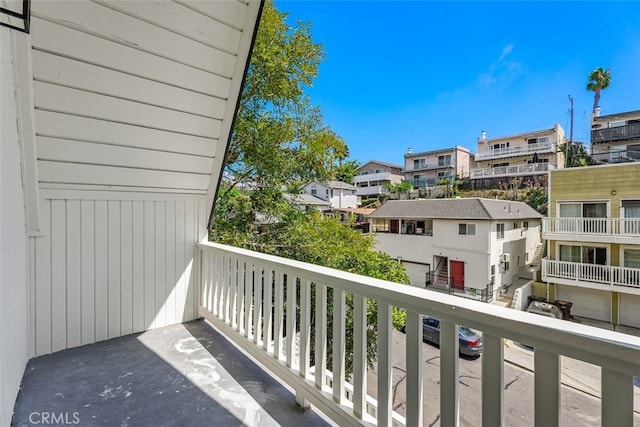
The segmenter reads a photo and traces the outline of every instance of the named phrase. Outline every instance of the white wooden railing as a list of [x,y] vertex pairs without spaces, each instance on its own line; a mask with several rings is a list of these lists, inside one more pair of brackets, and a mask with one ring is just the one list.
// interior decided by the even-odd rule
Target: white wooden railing
[[486,151],[476,153],[475,160],[484,160],[504,157],[537,153],[541,153],[554,151],[556,146],[555,142],[545,142],[547,143],[524,144],[511,147],[507,147],[494,149],[490,143],[486,148]]
[[559,261],[543,259],[542,270],[542,277],[543,281],[558,279],[566,279],[578,281],[594,282],[606,285],[640,288],[640,269],[607,265]]
[[570,235],[582,234],[589,235],[614,235],[636,237],[640,237],[640,218],[594,218],[572,217],[554,217],[552,218],[543,218],[543,233],[554,233]]
[[534,163],[528,164],[505,166],[472,170],[470,172],[470,178],[473,179],[488,177],[513,176],[538,174],[547,172],[556,168],[552,163]]
[[[223,245],[204,242],[199,244],[201,286],[200,313],[237,344],[295,390],[297,403],[312,404],[339,425],[400,425],[421,426],[423,422],[423,393],[422,312],[441,318],[440,367],[440,424],[446,426],[459,425],[458,325],[462,324],[483,332],[482,379],[482,425],[487,426],[504,426],[504,339],[526,342],[535,347],[535,426],[558,426],[560,417],[560,354],[602,366],[602,426],[633,426],[633,376],[640,376],[639,338],[430,291]],[[406,415],[403,419],[392,411],[392,306],[403,308],[407,313],[406,340]],[[378,357],[377,364],[377,396],[376,411],[371,411],[371,399],[367,394],[366,338],[367,334],[366,311],[368,299],[377,302]],[[349,385],[345,374],[345,321],[347,294],[353,295],[353,372]],[[331,334],[333,366],[331,382],[327,382],[326,350]],[[312,338],[315,345],[315,365],[312,373],[310,351]],[[332,306],[332,331],[327,328],[328,309]]]

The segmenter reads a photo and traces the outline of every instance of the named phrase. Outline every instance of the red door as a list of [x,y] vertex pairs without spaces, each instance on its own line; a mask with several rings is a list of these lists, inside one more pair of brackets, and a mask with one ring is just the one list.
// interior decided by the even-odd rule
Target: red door
[[399,220],[397,219],[391,219],[390,222],[390,232],[393,233],[398,234],[399,232]]
[[451,279],[451,284],[453,288],[460,289],[464,289],[464,262],[458,261],[450,261]]

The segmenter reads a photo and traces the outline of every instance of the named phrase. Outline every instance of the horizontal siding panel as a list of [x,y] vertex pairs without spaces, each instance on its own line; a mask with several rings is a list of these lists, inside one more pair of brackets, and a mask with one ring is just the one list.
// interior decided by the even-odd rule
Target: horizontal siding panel
[[210,2],[206,2],[199,0],[177,0],[177,2],[200,12],[236,28],[241,28],[243,27],[247,11],[247,5],[239,1],[233,0]]
[[110,186],[149,187],[175,189],[189,189],[206,191],[210,176],[185,173],[113,167],[44,161],[38,161],[40,182],[53,183],[88,184]]
[[235,56],[207,46],[143,21],[94,3],[79,1],[67,2],[41,1],[32,3],[32,15],[64,25],[70,25],[85,32],[97,35],[113,42],[130,46],[191,66],[227,77],[232,77],[234,70]]
[[212,118],[222,119],[225,108],[225,100],[131,75],[40,51],[33,51],[33,62],[34,78],[37,80],[87,91],[94,92],[174,110]]
[[130,74],[151,80],[225,99],[229,96],[230,78],[220,76],[163,58],[156,55],[140,51],[134,48],[114,43],[110,41],[40,19],[34,16],[31,21],[32,32],[31,36],[34,49],[47,51],[117,71]]
[[41,110],[36,110],[37,134],[59,138],[102,143],[185,154],[197,156],[213,157],[219,140],[182,134],[101,120]]
[[[152,22],[157,25],[215,48],[227,51],[231,45],[233,52],[237,51],[239,45],[241,32],[239,29],[213,19],[194,10],[173,2],[160,2],[150,9],[146,1],[132,1],[124,2],[120,0],[110,1],[97,1],[99,3],[148,22]],[[217,1],[217,6],[225,2]]]
[[212,166],[212,159],[208,158],[174,153],[160,152],[135,148],[43,137],[36,137],[39,160],[64,161],[78,163],[86,163],[100,165],[184,172],[202,174],[210,174]]
[[218,137],[221,129],[221,120],[206,118],[116,98],[41,82],[34,82],[35,108],[118,122],[205,137]]

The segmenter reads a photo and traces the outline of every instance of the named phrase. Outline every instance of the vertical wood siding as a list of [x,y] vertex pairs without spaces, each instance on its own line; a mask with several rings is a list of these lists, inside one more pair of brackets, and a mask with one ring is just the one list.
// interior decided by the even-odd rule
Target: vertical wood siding
[[82,199],[66,198],[46,198],[42,200],[43,235],[34,239],[32,258],[36,259],[34,300],[35,314],[35,350],[38,355],[194,319],[196,315],[196,293],[193,269],[195,246],[205,226],[204,195],[197,198],[178,196],[167,197],[163,200],[146,200],[141,196],[116,194],[111,200],[106,194],[92,199],[85,194]]
[[18,136],[16,101],[14,90],[14,76],[11,58],[12,44],[10,29],[0,28],[0,49],[2,56],[0,63],[0,114],[0,195],[1,199],[0,208],[0,425],[10,425],[14,402],[17,395],[24,368],[28,358],[28,323],[29,319],[28,302],[28,249],[25,231],[26,221],[21,170],[21,141]]

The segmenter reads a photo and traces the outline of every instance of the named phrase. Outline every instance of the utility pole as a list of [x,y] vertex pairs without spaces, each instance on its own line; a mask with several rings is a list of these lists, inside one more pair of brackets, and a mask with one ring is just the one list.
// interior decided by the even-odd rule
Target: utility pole
[[574,99],[571,95],[567,95],[570,102],[570,133],[569,140],[566,145],[565,156],[565,167],[569,166],[569,154],[571,151],[571,147],[573,139],[574,112],[574,108],[573,103]]

